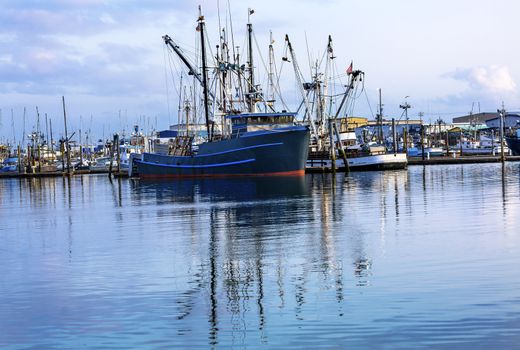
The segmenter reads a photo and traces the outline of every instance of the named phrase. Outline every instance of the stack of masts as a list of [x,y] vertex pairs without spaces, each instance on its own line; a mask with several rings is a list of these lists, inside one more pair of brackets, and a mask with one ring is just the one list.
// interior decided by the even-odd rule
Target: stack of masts
[[[209,41],[206,35],[205,20],[199,8],[199,14],[197,30],[200,34],[200,62],[193,65],[177,44],[167,34],[163,38],[166,44],[173,50],[188,69],[189,75],[193,75],[194,79],[193,91],[190,87],[190,93],[179,93],[179,110],[178,123],[184,126],[186,130],[197,123],[198,117],[195,88],[199,84],[202,88],[203,110],[206,130],[210,141],[215,138],[230,136],[230,129],[225,120],[225,116],[243,113],[256,113],[259,109],[258,103],[264,103],[265,111],[275,112],[275,70],[272,34],[270,38],[269,55],[268,89],[269,93],[268,100],[265,100],[260,86],[256,82],[253,50],[254,32],[250,17],[255,11],[248,9],[247,38],[247,55],[245,62],[239,53],[240,47],[234,45],[234,37],[232,31],[228,30],[227,26],[220,29],[220,36],[215,55],[211,56],[207,45]],[[180,91],[187,91],[182,81]]]
[[[286,34],[286,40],[294,69],[296,80],[302,95],[302,102],[299,106],[304,108],[304,113],[303,122],[310,124],[312,135],[312,145],[318,152],[329,151],[333,148],[331,143],[334,138],[339,143],[339,137],[331,137],[331,133],[337,133],[331,127],[337,128],[336,123],[338,118],[348,113],[344,112],[352,101],[352,95],[358,83],[362,80],[363,72],[359,71],[353,71],[348,74],[348,83],[345,90],[342,94],[334,95],[330,93],[330,89],[332,78],[334,54],[331,35],[328,38],[325,55],[324,66],[322,71],[322,63],[316,60],[312,69],[310,82],[304,82],[304,78],[297,61],[296,55],[288,36]],[[338,105],[336,100],[339,96],[341,99]],[[283,59],[288,61],[288,57]]]

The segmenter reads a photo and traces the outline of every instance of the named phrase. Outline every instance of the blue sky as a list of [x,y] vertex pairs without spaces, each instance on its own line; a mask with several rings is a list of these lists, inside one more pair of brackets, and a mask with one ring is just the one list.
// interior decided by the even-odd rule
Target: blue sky
[[[248,6],[255,9],[253,20],[259,44],[267,47],[269,30],[273,31],[277,53],[280,60],[285,35],[289,33],[302,67],[307,65],[307,42],[312,59],[322,54],[329,33],[333,36],[337,67],[347,67],[351,60],[366,73],[365,87],[373,111],[377,102],[377,89],[382,88],[386,115],[400,117],[399,105],[407,95],[412,106],[411,116],[424,111],[426,120],[446,119],[469,112],[473,102],[479,102],[482,111],[494,111],[504,102],[508,110],[520,110],[518,87],[520,72],[516,42],[516,16],[520,11],[520,4],[510,0],[485,1],[481,0],[423,0],[354,1],[268,0],[247,2],[230,0],[235,34],[242,40]],[[23,107],[27,107],[26,132],[35,126],[37,105],[43,118],[45,113],[52,119],[56,135],[60,134],[63,122],[60,96],[65,95],[71,129],[91,129],[97,137],[139,123],[146,128],[156,123],[161,130],[176,119],[173,106],[177,103],[171,91],[167,94],[165,78],[165,51],[161,36],[167,34],[188,47],[193,47],[196,37],[197,4],[201,3],[206,18],[210,38],[216,39],[217,23],[217,1],[117,0],[0,0],[0,107],[2,111],[0,136],[12,138],[13,128],[18,140],[23,130]],[[371,117],[366,99],[356,104],[355,114]],[[282,85],[289,100],[296,101],[297,97],[292,81]],[[227,1],[220,0],[221,16]]]

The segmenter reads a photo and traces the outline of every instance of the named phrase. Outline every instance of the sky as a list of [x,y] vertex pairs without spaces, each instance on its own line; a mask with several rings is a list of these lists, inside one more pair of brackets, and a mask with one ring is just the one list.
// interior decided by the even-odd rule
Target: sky
[[[70,130],[91,130],[91,137],[106,138],[114,131],[129,130],[136,122],[144,129],[165,129],[176,120],[176,95],[169,82],[169,67],[162,35],[168,34],[182,46],[192,50],[199,35],[195,30],[199,3],[205,16],[210,39],[217,40],[218,20],[230,12],[238,42],[244,43],[248,7],[256,10],[251,18],[259,45],[268,48],[270,29],[273,33],[279,65],[283,54],[285,33],[290,36],[304,75],[309,78],[308,58],[315,60],[323,55],[328,35],[332,36],[338,70],[345,69],[352,61],[355,68],[365,71],[365,98],[357,103],[353,114],[371,118],[376,109],[378,89],[382,89],[385,116],[399,118],[403,112],[399,107],[406,99],[412,107],[409,111],[410,119],[423,112],[425,121],[446,120],[480,110],[493,112],[503,104],[507,110],[520,110],[519,90],[520,67],[517,63],[520,52],[515,35],[520,3],[512,0],[485,1],[481,0],[264,0],[260,1],[214,0],[0,0],[0,141],[18,139],[36,127],[37,107],[40,114],[41,128],[45,130],[45,114],[52,123],[55,136],[63,134],[62,95],[65,99]],[[282,89],[295,110],[299,96],[290,66],[285,66]]]

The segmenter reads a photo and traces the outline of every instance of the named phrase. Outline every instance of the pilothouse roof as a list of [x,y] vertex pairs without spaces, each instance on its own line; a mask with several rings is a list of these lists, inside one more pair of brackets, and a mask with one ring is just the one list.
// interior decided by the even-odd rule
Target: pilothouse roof
[[279,113],[246,113],[238,114],[228,115],[225,117],[229,119],[246,118],[250,118],[255,117],[253,118],[272,117],[276,117],[293,116],[293,117],[297,115],[297,113],[293,112],[281,112]]

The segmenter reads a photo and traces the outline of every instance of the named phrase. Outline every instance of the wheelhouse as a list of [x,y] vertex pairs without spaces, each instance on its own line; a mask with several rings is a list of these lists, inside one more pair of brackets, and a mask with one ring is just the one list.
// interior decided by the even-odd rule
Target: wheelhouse
[[248,114],[228,115],[226,118],[231,122],[231,136],[238,136],[245,132],[259,131],[294,126],[296,113],[252,113]]

